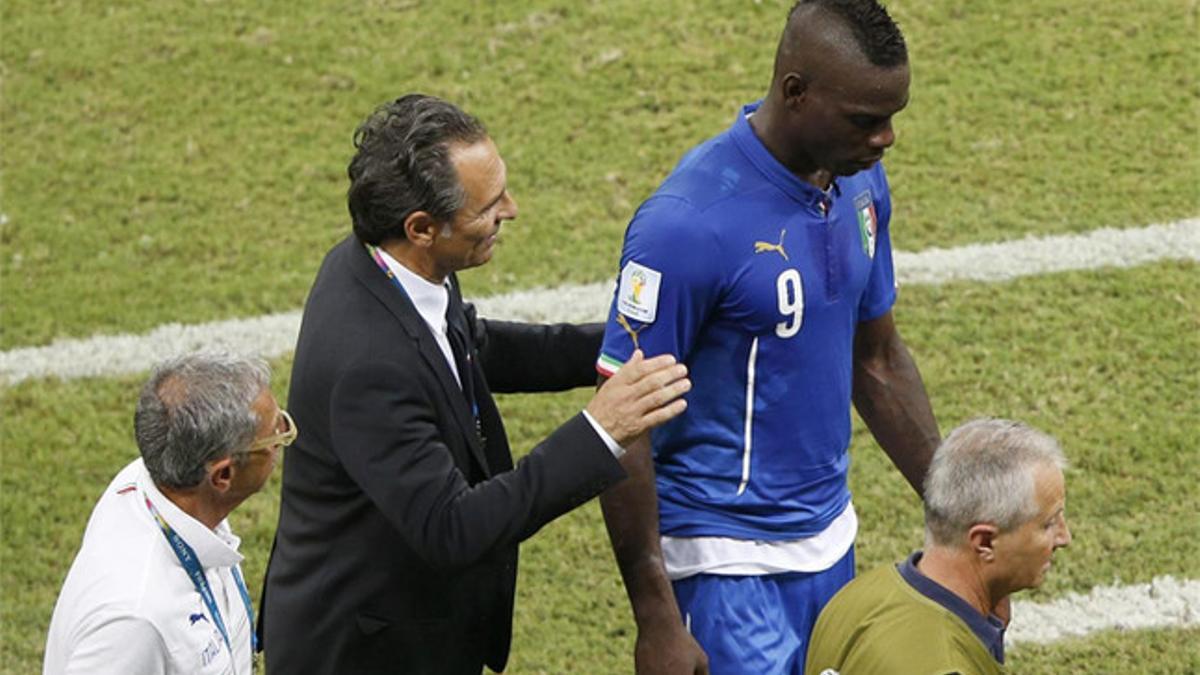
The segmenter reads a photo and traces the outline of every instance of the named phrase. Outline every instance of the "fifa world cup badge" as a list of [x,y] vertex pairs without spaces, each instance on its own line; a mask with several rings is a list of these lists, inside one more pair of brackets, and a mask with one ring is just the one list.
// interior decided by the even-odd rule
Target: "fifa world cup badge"
[[643,323],[652,323],[656,316],[659,289],[662,276],[660,272],[635,262],[629,261],[621,272],[617,298],[618,312]]

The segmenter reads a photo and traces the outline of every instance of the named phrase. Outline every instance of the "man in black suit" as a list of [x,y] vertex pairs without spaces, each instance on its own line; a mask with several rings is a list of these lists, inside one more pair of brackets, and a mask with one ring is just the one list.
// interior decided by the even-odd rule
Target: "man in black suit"
[[601,326],[539,326],[477,319],[471,306],[463,306],[455,272],[489,261],[502,223],[516,217],[517,207],[506,187],[505,165],[481,124],[451,104],[432,97],[411,94],[379,108],[356,132],[348,198],[354,232],[327,254],[308,299],[296,352],[288,404],[303,434],[285,462],[279,526],[265,582],[261,620],[268,669],[281,673],[480,673],[484,665],[502,671],[509,651],[518,544],[552,519],[581,504],[624,477],[622,444],[683,411],[687,370],[668,357],[635,361],[600,389],[585,410],[562,425],[515,466],[491,391],[551,391],[592,384]]

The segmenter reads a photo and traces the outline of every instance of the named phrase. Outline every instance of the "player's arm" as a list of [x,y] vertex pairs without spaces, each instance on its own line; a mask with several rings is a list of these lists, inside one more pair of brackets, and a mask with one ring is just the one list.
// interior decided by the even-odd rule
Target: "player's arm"
[[[721,260],[723,249],[708,229],[694,226],[701,219],[685,200],[659,195],[642,204],[629,227],[622,248],[621,269],[597,368],[602,377],[614,375],[634,349],[641,347],[648,355],[673,354],[682,361],[721,290],[721,277],[713,261]],[[635,652],[636,673],[643,675],[707,673],[707,660],[701,648],[686,630],[664,564],[661,547],[654,463],[648,433],[634,441],[637,451],[628,451],[621,461],[628,478],[602,493],[600,500],[613,549],[630,601],[638,630]]]
[[621,461],[628,478],[601,494],[600,501],[611,543],[632,608],[638,632],[635,650],[635,667],[638,674],[680,674],[707,673],[707,657],[683,625],[671,583],[666,572],[661,550],[655,477],[649,435],[643,434],[633,442]]
[[940,434],[918,368],[896,329],[891,310],[880,316],[858,324],[854,344],[853,401],[858,412],[880,445],[919,495],[923,495],[923,480],[934,451],[940,441]]

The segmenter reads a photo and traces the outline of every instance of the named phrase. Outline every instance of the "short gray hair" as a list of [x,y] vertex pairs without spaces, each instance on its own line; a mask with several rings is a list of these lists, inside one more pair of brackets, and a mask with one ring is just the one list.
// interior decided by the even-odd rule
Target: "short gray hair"
[[270,369],[261,358],[210,352],[200,352],[170,359],[158,365],[142,389],[134,417],[135,437],[148,472],[157,485],[177,489],[192,488],[203,480],[208,462],[244,453],[253,439],[260,421],[251,406],[270,383]]
[[926,533],[933,543],[945,546],[959,546],[970,527],[979,523],[990,523],[1005,531],[1012,530],[1035,516],[1038,508],[1035,497],[1034,470],[1041,465],[1050,465],[1062,470],[1068,465],[1058,442],[1049,435],[1018,422],[1001,419],[983,418],[970,421],[953,430],[936,450],[924,482]]

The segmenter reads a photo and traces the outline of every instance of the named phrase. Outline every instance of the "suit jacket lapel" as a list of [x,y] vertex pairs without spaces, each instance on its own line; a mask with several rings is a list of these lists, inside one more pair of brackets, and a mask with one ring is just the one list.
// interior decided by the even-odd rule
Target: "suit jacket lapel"
[[491,476],[491,471],[475,426],[474,416],[466,399],[430,329],[408,297],[389,277],[380,270],[365,248],[355,236],[351,234],[346,243],[354,249],[349,252],[351,270],[355,276],[394,316],[409,336],[417,342],[419,353],[436,375],[450,402],[456,419],[474,459],[481,466],[485,476]]

